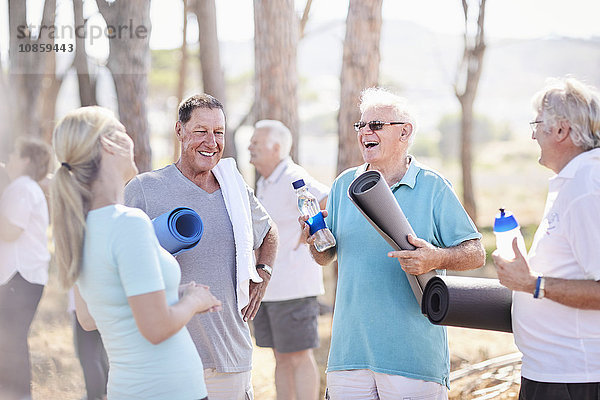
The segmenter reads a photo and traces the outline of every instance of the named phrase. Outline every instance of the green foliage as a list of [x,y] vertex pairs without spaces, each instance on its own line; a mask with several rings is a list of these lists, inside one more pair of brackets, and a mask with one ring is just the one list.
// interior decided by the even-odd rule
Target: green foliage
[[[482,235],[482,243],[485,249],[486,255],[486,264],[493,265],[493,261],[491,255],[496,248],[495,236],[493,232],[493,225],[488,225],[490,226],[479,227],[479,230]],[[521,226],[521,231],[524,238],[525,243],[528,250],[530,249],[533,241],[534,234],[537,229],[537,225],[533,224],[529,224]],[[489,221],[492,223],[494,221]]]
[[430,157],[428,158],[440,157],[439,146],[439,135],[432,134],[428,132],[419,132],[416,136],[412,146],[409,150],[410,153],[414,155],[418,158],[423,157]]
[[[173,95],[176,95],[177,87],[179,83],[179,73],[181,62],[181,53],[180,49],[169,49],[165,50],[151,50],[151,68],[148,78],[151,97],[157,95],[161,97]],[[186,80],[186,88],[197,87],[201,75],[197,48],[192,48],[188,50],[188,58]]]
[[[441,136],[439,142],[439,152],[445,156],[445,159],[455,159],[459,158],[460,152],[460,133],[461,115],[458,113],[454,114],[447,114],[442,117],[438,125]],[[477,147],[483,144],[499,140],[504,141],[510,139],[511,135],[510,127],[506,123],[499,125],[495,124],[490,118],[484,115],[475,115],[473,123],[473,146]]]
[[300,121],[300,131],[306,134],[314,135],[319,136],[331,133],[337,133],[337,117],[335,114],[327,112],[325,113],[313,115]]

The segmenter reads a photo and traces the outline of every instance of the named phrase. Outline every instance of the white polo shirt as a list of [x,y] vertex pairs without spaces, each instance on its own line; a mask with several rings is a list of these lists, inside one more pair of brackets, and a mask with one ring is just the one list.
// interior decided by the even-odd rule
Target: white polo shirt
[[[556,175],[550,179],[548,195],[543,219],[536,233],[528,257],[532,271],[551,277],[580,280],[600,280],[600,149],[594,149],[581,154],[574,158]],[[522,376],[534,381],[570,383],[600,382],[600,311],[575,309],[547,299],[534,299],[530,293],[513,292],[513,326],[515,341],[523,355]]]
[[273,268],[273,274],[266,291],[263,301],[281,301],[319,295],[324,292],[322,269],[312,258],[306,244],[298,244],[301,233],[301,229],[298,220],[300,213],[297,207],[297,197],[291,183],[302,178],[310,192],[320,201],[328,195],[330,189],[311,177],[306,170],[287,157],[279,163],[268,178],[261,177],[257,183],[256,195],[271,217],[277,225],[279,234],[279,245],[276,259]]
[[49,220],[47,203],[43,192],[39,185],[28,176],[21,176],[10,183],[6,188],[0,199],[0,213],[12,224],[23,229],[23,233],[14,241],[8,242],[0,239],[0,285],[7,283],[18,271],[25,280],[31,283],[45,285],[48,280],[48,267],[50,256],[47,246],[47,231]]

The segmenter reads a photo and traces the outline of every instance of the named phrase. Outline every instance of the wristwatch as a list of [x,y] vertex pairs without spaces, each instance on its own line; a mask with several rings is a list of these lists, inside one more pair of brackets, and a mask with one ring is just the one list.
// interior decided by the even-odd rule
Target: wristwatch
[[256,267],[256,269],[261,269],[268,273],[270,277],[272,274],[273,268],[266,264],[257,264]]
[[537,277],[536,284],[536,288],[533,297],[536,299],[541,299],[545,297],[545,279],[546,278],[541,275]]

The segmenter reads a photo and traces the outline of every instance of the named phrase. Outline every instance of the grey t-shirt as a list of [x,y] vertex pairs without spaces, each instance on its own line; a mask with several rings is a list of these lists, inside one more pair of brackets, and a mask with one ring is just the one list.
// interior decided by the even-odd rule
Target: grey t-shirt
[[[223,310],[219,312],[201,314],[193,317],[187,326],[203,362],[204,368],[216,368],[218,372],[242,372],[251,370],[252,346],[248,325],[241,317],[237,306],[236,285],[237,287],[235,247],[232,225],[226,209],[221,189],[209,194],[187,178],[172,164],[161,169],[141,174],[135,177],[125,188],[125,204],[129,206],[139,208],[146,212],[151,219],[178,207],[189,207],[199,214],[203,222],[203,235],[198,245],[176,257],[182,270],[182,284],[192,281],[208,285],[212,293],[223,302]],[[260,246],[271,225],[270,217],[254,195],[251,189],[247,187],[253,226],[254,250]]]

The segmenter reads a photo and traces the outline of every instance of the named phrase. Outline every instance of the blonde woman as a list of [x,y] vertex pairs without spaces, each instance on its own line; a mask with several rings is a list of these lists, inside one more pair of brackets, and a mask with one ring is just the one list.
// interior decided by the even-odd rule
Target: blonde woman
[[30,386],[31,376],[29,350],[27,340],[28,332],[48,278],[48,267],[50,256],[47,245],[48,211],[46,199],[39,183],[47,174],[50,168],[51,148],[46,143],[33,139],[23,139],[18,141],[15,149],[10,156],[6,167],[0,166],[0,176],[5,173],[10,183],[6,187],[0,198],[0,398],[30,398]]
[[124,185],[137,173],[133,158],[133,143],[122,126],[108,110],[98,107],[84,107],[71,112],[58,123],[53,135],[54,150],[61,164],[52,183],[51,198],[54,237],[60,278],[67,287],[75,283],[75,300],[78,319],[84,329],[89,330],[97,328],[101,333],[109,358],[108,399],[206,399],[207,391],[204,381],[202,363],[185,325],[195,314],[219,309],[221,304],[205,286],[192,283],[185,286],[182,298],[178,299],[180,271],[177,261],[159,245],[150,220],[141,210],[122,206]]

